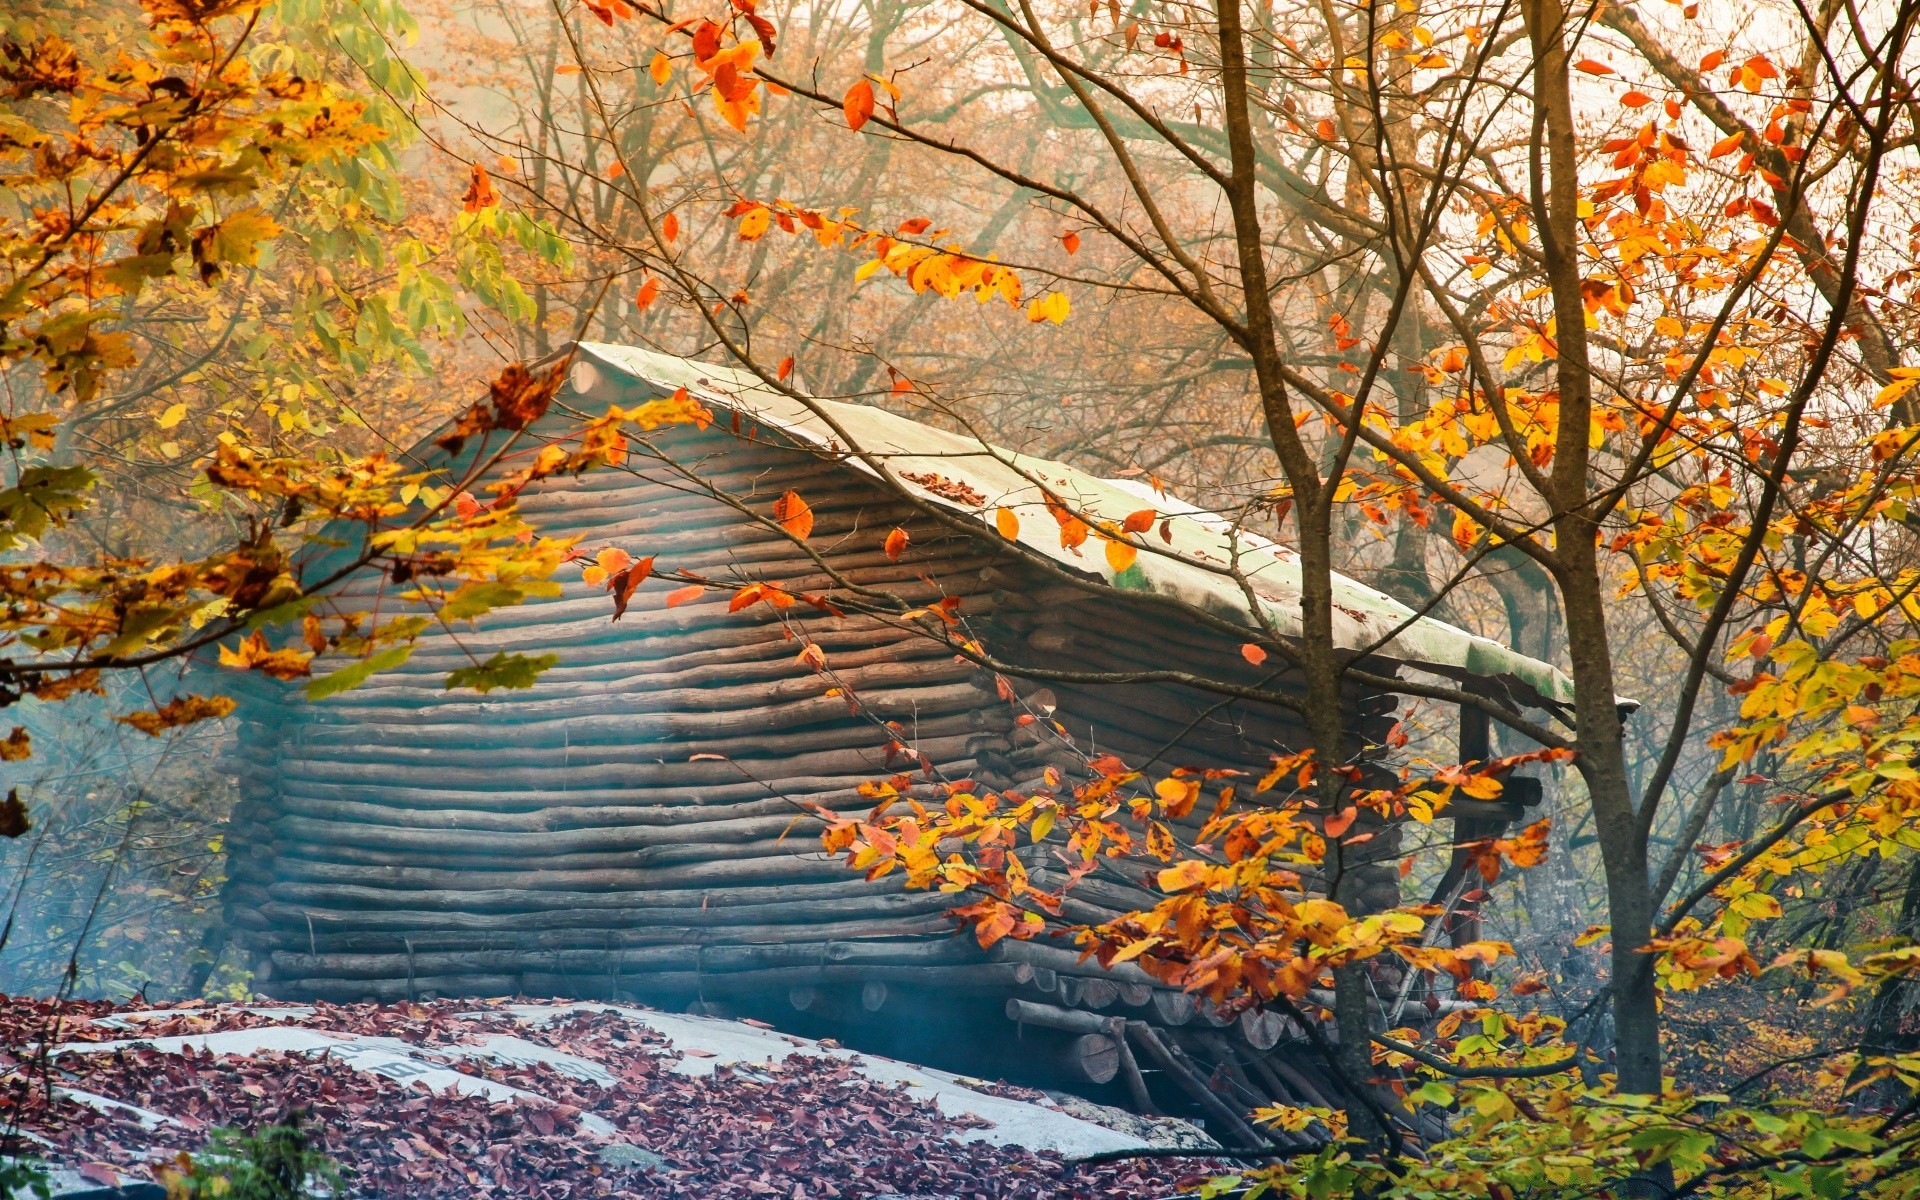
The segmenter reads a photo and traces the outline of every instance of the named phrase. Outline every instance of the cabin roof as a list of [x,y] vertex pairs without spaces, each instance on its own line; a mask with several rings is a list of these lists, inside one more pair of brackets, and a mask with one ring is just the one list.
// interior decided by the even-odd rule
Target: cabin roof
[[[682,387],[711,407],[742,415],[806,448],[838,456],[846,468],[874,476],[883,471],[905,490],[997,532],[998,510],[1008,509],[1018,518],[1017,540],[1025,549],[1115,587],[1169,597],[1255,629],[1248,589],[1282,636],[1299,636],[1301,567],[1295,551],[1137,481],[1101,478],[1063,463],[1016,453],[868,405],[820,399],[801,402],[768,387],[748,371],[621,345],[579,343],[573,367],[573,388],[588,399],[608,399],[635,383],[667,393]],[[1415,611],[1377,589],[1337,574],[1333,577],[1335,641],[1345,649],[1366,650],[1455,679],[1483,679],[1504,685],[1522,701],[1555,705],[1573,701],[1572,681],[1554,666]],[[1128,514],[1150,506],[1167,519],[1169,553],[1142,553],[1123,571],[1114,571],[1094,538],[1076,549],[1061,546],[1058,523],[1047,509],[1048,490],[1085,515],[1118,524]],[[1231,573],[1236,565],[1248,584],[1244,589]],[[1158,527],[1146,540],[1161,545]]]

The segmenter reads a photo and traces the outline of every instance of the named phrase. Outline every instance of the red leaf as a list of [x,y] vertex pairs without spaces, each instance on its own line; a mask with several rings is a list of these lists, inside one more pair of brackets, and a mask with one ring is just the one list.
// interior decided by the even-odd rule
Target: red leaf
[[661,233],[665,240],[670,242],[676,240],[679,232],[679,223],[676,214],[668,213],[663,218],[661,224]]
[[909,543],[909,536],[904,529],[895,528],[887,536],[884,547],[886,556],[891,560],[898,561]]
[[1614,70],[1610,66],[1591,59],[1582,59],[1574,64],[1575,69],[1592,75],[1601,76],[1614,74]]
[[1254,643],[1249,642],[1242,645],[1241,650],[1242,657],[1251,664],[1258,666],[1265,662],[1268,657],[1267,651]]
[[870,81],[862,79],[846,92],[843,102],[843,113],[851,129],[857,131],[866,123],[874,111],[875,99],[873,87]]
[[1627,92],[1621,97],[1620,102],[1623,106],[1636,109],[1652,103],[1652,98],[1644,93],[1637,90]]
[[649,274],[638,290],[635,299],[636,311],[645,311],[657,298],[660,290],[658,280]]
[[1080,238],[1076,232],[1069,231],[1061,237],[1064,248],[1069,255],[1076,254],[1080,244]]
[[793,357],[789,356],[782,359],[777,370],[777,379],[784,381],[789,377],[794,367],[795,361]]
[[1121,524],[1122,531],[1128,533],[1142,533],[1152,528],[1157,514],[1151,509],[1137,511],[1128,515]]
[[643,581],[650,575],[654,561],[653,555],[636,561],[609,581],[609,588],[613,595],[615,606],[614,621],[618,621],[624,614],[634,593]]

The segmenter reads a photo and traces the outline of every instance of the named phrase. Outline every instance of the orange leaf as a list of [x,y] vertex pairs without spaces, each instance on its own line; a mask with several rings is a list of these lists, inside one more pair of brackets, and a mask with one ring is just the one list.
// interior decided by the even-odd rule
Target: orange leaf
[[761,599],[766,592],[764,585],[755,583],[739,589],[729,603],[728,608],[729,613],[737,612]]
[[889,560],[898,561],[908,545],[909,537],[906,531],[900,528],[894,528],[885,539],[884,550]]
[[875,107],[875,97],[873,87],[870,81],[862,79],[846,92],[843,102],[843,113],[851,130],[858,131],[872,115]]
[[782,359],[777,368],[777,378],[783,381],[789,377],[795,365],[794,357],[789,356]]
[[679,223],[676,214],[668,213],[664,217],[661,223],[661,233],[664,239],[670,242],[676,240],[679,230]]
[[625,174],[625,166],[617,159],[607,168],[607,178],[611,179],[618,178]]
[[1062,236],[1063,246],[1069,255],[1076,254],[1080,245],[1080,238],[1076,232],[1069,231]]
[[702,585],[688,585],[671,591],[666,597],[666,603],[669,608],[678,606],[694,600],[704,593],[705,589]]
[[1157,514],[1151,509],[1134,511],[1124,519],[1121,527],[1124,532],[1131,533],[1141,533],[1150,529],[1154,523]]
[[666,53],[657,51],[650,62],[649,73],[654,83],[658,86],[664,86],[670,78],[672,69],[671,62]]
[[1614,70],[1609,66],[1591,59],[1582,59],[1574,64],[1575,69],[1592,75],[1601,76],[1614,74]]
[[996,529],[1002,537],[1008,540],[1017,540],[1020,524],[1018,517],[1012,510],[1005,507],[999,507],[996,513],[995,521]]
[[1726,56],[1724,51],[1715,50],[1706,55],[1700,60],[1699,69],[1703,73],[1713,71],[1725,61]]
[[1323,824],[1326,836],[1338,839],[1352,825],[1357,814],[1357,808],[1348,808],[1327,817]]
[[463,197],[463,205],[466,212],[477,212],[497,204],[498,198],[491,186],[487,172],[482,165],[475,163],[470,168],[470,185]]
[[1709,158],[1717,158],[1739,151],[1744,141],[1744,134],[1737,132],[1715,143],[1709,154]]
[[1644,93],[1634,90],[1627,93],[1621,97],[1620,102],[1623,106],[1636,109],[1652,103],[1652,98]]
[[1242,645],[1241,650],[1242,657],[1251,664],[1258,666],[1265,662],[1268,657],[1267,651],[1256,644],[1250,642]]
[[1138,552],[1134,546],[1125,542],[1114,540],[1108,540],[1105,547],[1105,558],[1110,567],[1117,573],[1126,571],[1136,560]]
[[659,283],[657,279],[649,275],[642,284],[636,293],[635,304],[637,311],[643,311],[652,305],[657,298],[660,290]]
[[789,489],[774,504],[773,515],[783,528],[795,538],[804,539],[810,535],[814,526],[814,513],[797,492]]
[[1335,135],[1335,127],[1331,119],[1320,119],[1315,126],[1315,132],[1322,140],[1331,141]]

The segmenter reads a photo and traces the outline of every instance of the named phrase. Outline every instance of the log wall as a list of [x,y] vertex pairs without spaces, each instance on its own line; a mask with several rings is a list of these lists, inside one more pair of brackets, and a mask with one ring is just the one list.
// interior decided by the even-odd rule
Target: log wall
[[[309,703],[293,687],[245,706],[236,763],[244,791],[230,834],[227,922],[265,993],[288,1000],[393,1000],[425,995],[565,995],[708,1007],[781,997],[796,1011],[862,1020],[904,995],[975,995],[996,1014],[1010,998],[1072,1012],[1112,1008],[1113,1028],[1048,1015],[1063,1042],[1048,1053],[1108,1078],[1130,1059],[1127,1022],[1170,1031],[1195,1019],[1192,1001],[1122,972],[1109,978],[1068,952],[1023,945],[984,954],[943,915],[952,899],[865,881],[819,851],[816,825],[795,802],[865,812],[859,784],[892,774],[880,720],[897,721],[940,778],[1032,787],[1048,767],[1074,772],[1085,760],[1041,725],[1019,726],[992,679],[933,643],[866,617],[790,609],[864,707],[859,714],[795,659],[798,647],[765,604],[729,614],[725,590],[667,609],[668,581],[648,580],[617,624],[608,597],[568,568],[563,596],[490,615],[475,628],[428,632],[407,664],[333,699]],[[1232,640],[1179,628],[1121,592],[1091,596],[1036,578],[990,534],[959,535],[915,515],[857,472],[802,452],[742,441],[720,429],[671,431],[660,443],[761,514],[792,487],[817,514],[810,545],[854,580],[929,601],[950,595],[996,653],[1039,666],[1120,671],[1176,664],[1261,682]],[[775,580],[791,591],[828,589],[830,579],[795,547],[636,457],[630,469],[545,481],[522,498],[522,510],[545,534],[581,536],[588,553],[608,544],[713,578]],[[1051,686],[1059,720],[1081,747],[1171,765],[1231,766],[1259,772],[1275,749],[1304,745],[1305,733],[1287,712],[1158,685]],[[503,650],[560,657],[532,690],[445,692],[444,672]],[[1147,899],[1123,877],[1089,880],[1073,914],[1098,919]],[[1375,739],[1391,720],[1392,699],[1353,693],[1349,703]],[[369,580],[346,593],[349,607],[393,603]],[[912,535],[903,559],[890,562],[881,546],[896,524]],[[1370,901],[1393,902],[1392,871],[1381,868]],[[1279,1033],[1260,1024],[1250,1044],[1270,1050]]]

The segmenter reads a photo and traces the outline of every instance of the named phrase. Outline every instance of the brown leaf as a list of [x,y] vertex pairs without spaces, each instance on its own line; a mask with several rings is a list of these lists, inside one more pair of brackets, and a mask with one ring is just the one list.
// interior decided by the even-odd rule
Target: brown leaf
[[16,726],[8,737],[0,741],[0,761],[21,761],[31,756],[31,736],[25,728]]
[[436,444],[449,454],[457,456],[464,446],[466,439],[471,436],[488,432],[494,427],[491,410],[484,404],[475,403],[462,416],[448,433],[436,439]]
[[509,429],[523,429],[544,415],[565,376],[567,361],[563,360],[536,378],[522,363],[511,363],[490,386],[497,427]]
[[[235,702],[228,696],[207,697],[188,694],[176,697],[150,712],[136,712],[115,719],[152,736],[157,736],[169,729],[226,716],[234,710]],[[304,663],[300,674],[305,675]]]
[[10,789],[4,801],[0,803],[0,836],[11,839],[20,837],[30,830],[31,824],[27,808],[20,799],[17,789]]

